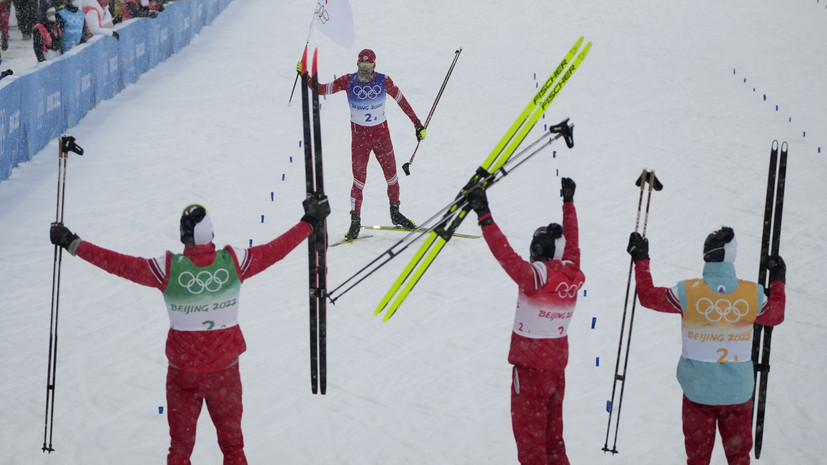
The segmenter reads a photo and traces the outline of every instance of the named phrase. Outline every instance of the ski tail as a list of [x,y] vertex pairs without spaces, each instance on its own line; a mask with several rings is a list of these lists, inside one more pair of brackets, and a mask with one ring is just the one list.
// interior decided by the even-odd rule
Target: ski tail
[[[459,192],[457,199],[464,197],[469,190],[477,186],[487,188],[496,177],[491,175],[503,168],[531,130],[578,68],[591,48],[591,41],[581,49],[584,37],[580,37],[568,53],[550,75],[517,118],[468,182]],[[439,227],[429,233],[428,237],[380,302],[375,311],[377,315],[383,312],[389,304],[384,320],[387,321],[396,311],[441,251],[467,215],[469,209],[466,201],[456,201],[444,215]]]

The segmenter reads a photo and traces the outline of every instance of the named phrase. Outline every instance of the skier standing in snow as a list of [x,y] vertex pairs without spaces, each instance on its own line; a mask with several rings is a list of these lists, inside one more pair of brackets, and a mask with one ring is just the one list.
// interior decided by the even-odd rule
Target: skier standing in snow
[[751,433],[753,403],[754,369],[751,358],[753,323],[775,327],[785,319],[785,263],[781,257],[771,257],[767,262],[770,279],[769,297],[765,296],[762,284],[737,279],[734,266],[737,244],[733,228],[723,227],[706,238],[703,249],[704,266],[702,279],[683,280],[672,288],[654,287],[649,267],[648,240],[636,232],[631,234],[627,249],[635,264],[637,295],[642,306],[661,312],[682,314],[682,334],[683,348],[677,369],[677,377],[683,391],[682,419],[688,465],[709,465],[715,440],[716,426],[720,432],[728,465],[746,465],[750,463],[750,453],[753,443]]
[[[351,190],[351,225],[345,237],[349,240],[357,238],[361,228],[361,220],[360,213],[370,154],[372,150],[383,171],[387,184],[387,193],[390,204],[390,215],[392,223],[400,228],[411,229],[416,227],[414,223],[399,212],[400,194],[394,151],[385,114],[386,95],[392,97],[414,125],[416,138],[421,141],[426,137],[426,130],[400,90],[389,76],[375,72],[375,53],[369,49],[363,49],[357,57],[357,72],[341,76],[331,83],[319,84],[319,95],[326,95],[346,90],[351,114],[351,141],[353,182]],[[301,73],[301,61],[296,69]]]
[[105,271],[145,286],[156,288],[163,293],[170,322],[165,351],[169,362],[166,385],[170,445],[167,465],[188,465],[195,443],[197,422],[204,400],[216,430],[225,465],[246,465],[241,425],[242,409],[242,388],[239,371],[239,357],[246,349],[246,344],[238,323],[240,287],[243,281],[266,269],[285,256],[310,235],[315,224],[320,224],[330,211],[326,197],[304,200],[305,213],[302,220],[282,235],[268,243],[244,249],[229,246],[217,251],[212,241],[214,236],[211,219],[202,205],[193,204],[184,209],[180,221],[180,236],[184,246],[183,253],[166,252],[162,256],[150,259],[123,255],[82,240],[61,223],[53,223],[50,230],[50,241]]
[[565,370],[568,360],[567,330],[575,308],[578,292],[586,279],[580,268],[579,234],[576,212],[573,201],[576,184],[571,178],[563,178],[561,182],[563,202],[563,224],[552,223],[535,230],[530,247],[530,261],[524,260],[514,251],[491,216],[485,191],[481,188],[474,188],[468,195],[470,205],[477,214],[484,237],[493,255],[519,288],[517,305],[508,360],[512,364],[511,411],[513,433],[516,441],[519,462],[523,465],[553,464],[569,465],[563,435],[563,404],[565,388]]

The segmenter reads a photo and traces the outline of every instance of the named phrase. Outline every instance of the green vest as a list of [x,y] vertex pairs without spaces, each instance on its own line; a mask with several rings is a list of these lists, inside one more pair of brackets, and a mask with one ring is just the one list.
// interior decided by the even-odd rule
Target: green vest
[[202,267],[195,266],[191,260],[181,254],[173,254],[169,272],[169,282],[163,294],[169,316],[171,328],[180,331],[197,331],[225,329],[237,325],[241,281],[238,276],[232,255],[225,249],[216,252],[216,257],[212,264]]

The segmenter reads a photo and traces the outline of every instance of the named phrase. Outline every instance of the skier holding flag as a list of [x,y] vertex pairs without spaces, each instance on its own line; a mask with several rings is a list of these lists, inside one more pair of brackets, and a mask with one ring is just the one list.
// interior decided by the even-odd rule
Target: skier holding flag
[[[331,83],[319,84],[319,95],[326,95],[346,91],[351,113],[351,145],[353,182],[351,190],[351,225],[345,237],[348,241],[358,238],[361,227],[360,214],[369,158],[372,150],[382,169],[387,185],[387,193],[390,204],[390,217],[393,224],[404,229],[414,229],[416,225],[399,211],[400,195],[395,156],[385,113],[386,96],[392,97],[414,125],[416,138],[421,141],[426,137],[426,131],[413,109],[400,90],[389,76],[375,72],[376,55],[371,49],[363,49],[357,56],[357,72],[341,76]],[[297,70],[301,69],[300,61]]]
[[683,391],[682,417],[688,465],[709,465],[715,440],[716,424],[721,436],[728,465],[748,465],[753,444],[751,429],[754,378],[751,352],[754,323],[773,327],[784,321],[786,265],[780,256],[768,257],[767,266],[770,276],[769,297],[765,296],[763,285],[737,279],[734,266],[737,244],[733,228],[723,227],[707,236],[703,249],[703,278],[682,281],[672,288],[655,287],[651,276],[648,239],[635,232],[630,235],[627,250],[635,264],[636,289],[640,304],[655,311],[682,315],[682,336],[683,350],[677,368],[677,377]]

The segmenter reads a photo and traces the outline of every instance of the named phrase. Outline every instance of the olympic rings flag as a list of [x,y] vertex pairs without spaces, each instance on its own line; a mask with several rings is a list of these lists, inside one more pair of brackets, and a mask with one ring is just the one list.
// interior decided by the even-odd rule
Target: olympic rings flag
[[313,23],[317,29],[326,35],[337,44],[345,48],[350,48],[354,42],[355,34],[352,11],[348,0],[317,0],[314,14]]

